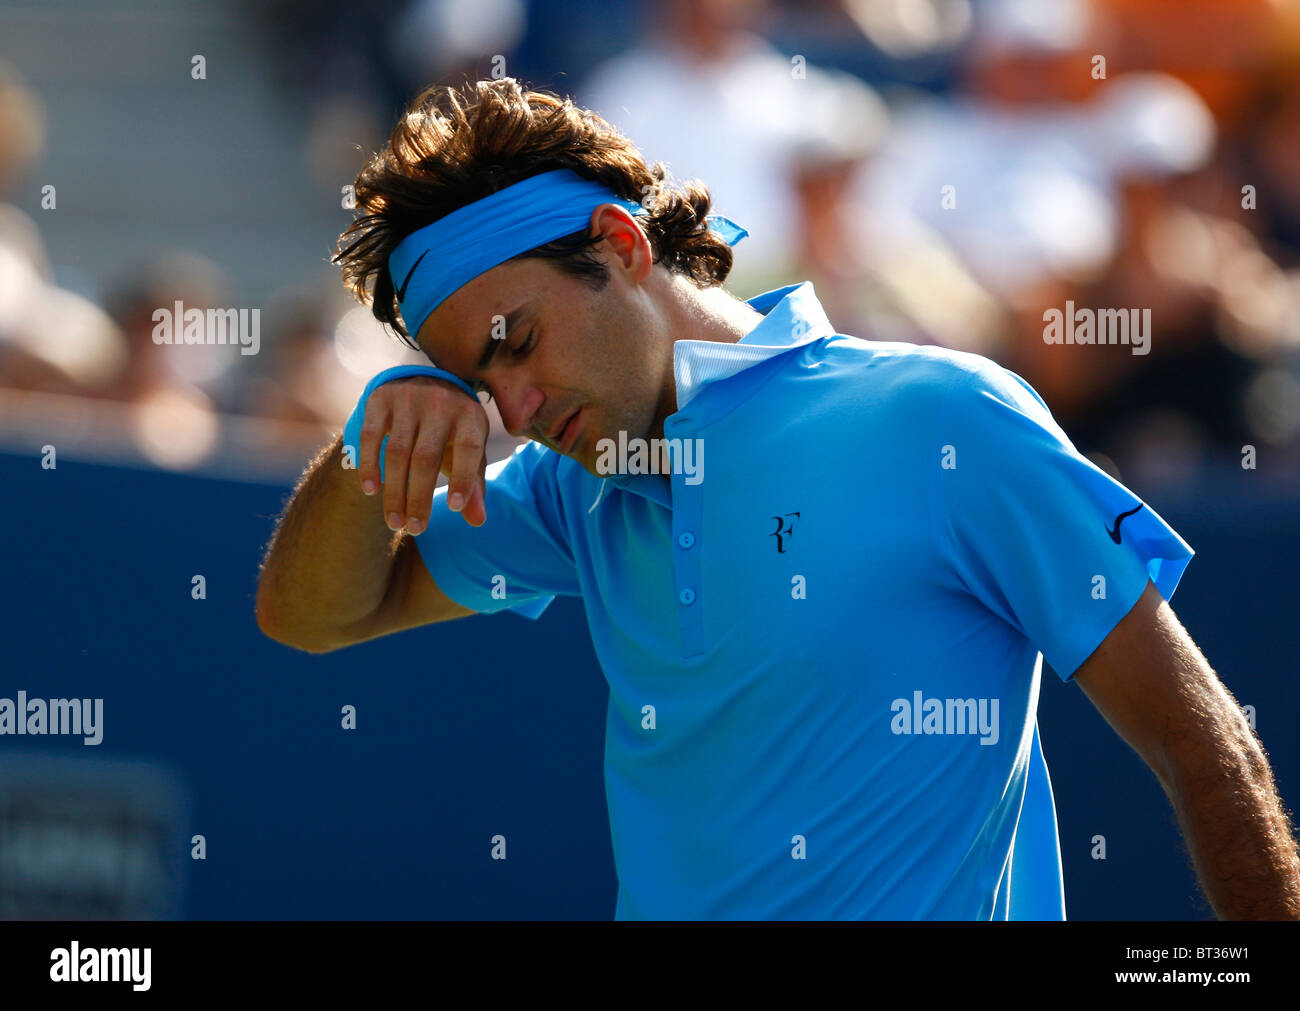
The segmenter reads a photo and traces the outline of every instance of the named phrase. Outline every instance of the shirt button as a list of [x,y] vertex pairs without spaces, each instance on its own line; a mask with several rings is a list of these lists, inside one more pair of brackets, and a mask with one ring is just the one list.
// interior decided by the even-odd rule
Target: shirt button
[[679,600],[684,605],[689,605],[693,603],[696,598],[695,591],[690,588],[683,588],[679,594]]
[[695,541],[694,534],[688,531],[680,534],[678,538],[678,543],[681,548],[688,549],[694,545]]

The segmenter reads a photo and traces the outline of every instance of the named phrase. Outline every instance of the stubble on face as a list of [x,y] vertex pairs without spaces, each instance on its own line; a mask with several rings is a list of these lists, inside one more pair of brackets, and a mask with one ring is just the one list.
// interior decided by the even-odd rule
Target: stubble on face
[[628,440],[661,436],[664,418],[676,408],[672,405],[665,411],[665,401],[673,398],[671,342],[660,332],[655,319],[638,300],[624,298],[613,280],[602,291],[589,293],[586,333],[581,340],[591,395],[590,421],[584,441],[584,466],[594,474],[598,442],[602,437],[617,441],[623,431]]

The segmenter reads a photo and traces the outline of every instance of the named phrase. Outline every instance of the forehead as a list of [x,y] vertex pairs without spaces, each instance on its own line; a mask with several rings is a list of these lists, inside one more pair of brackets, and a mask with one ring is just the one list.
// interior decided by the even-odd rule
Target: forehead
[[553,285],[554,277],[543,260],[529,259],[498,264],[466,283],[440,304],[422,325],[416,340],[433,361],[448,368],[470,371],[482,350],[483,344],[492,334],[494,316],[507,316],[525,304],[537,305]]

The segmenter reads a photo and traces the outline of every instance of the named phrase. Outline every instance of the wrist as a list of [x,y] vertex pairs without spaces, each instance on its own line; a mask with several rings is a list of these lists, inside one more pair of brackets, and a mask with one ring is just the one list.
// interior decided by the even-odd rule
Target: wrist
[[[477,395],[466,382],[448,371],[433,366],[401,365],[388,368],[375,375],[367,384],[345,425],[342,438],[342,464],[345,469],[356,469],[360,462],[360,440],[366,405],[371,394],[384,383],[413,376],[426,376],[442,379],[456,386],[477,402]],[[386,434],[379,448],[380,481],[384,481],[384,458],[387,441]]]

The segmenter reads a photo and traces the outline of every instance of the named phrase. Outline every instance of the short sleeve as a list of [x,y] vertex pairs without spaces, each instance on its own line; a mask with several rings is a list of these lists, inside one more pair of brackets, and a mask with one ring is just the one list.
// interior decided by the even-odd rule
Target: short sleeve
[[1146,502],[1081,455],[1058,425],[1040,397],[1024,379],[980,356],[962,355],[964,373],[950,387],[940,417],[935,520],[937,548],[970,593],[1020,631],[1039,649],[1061,679],[1067,681],[1138,601],[1150,579],[1165,599],[1171,598],[1194,551]]
[[486,523],[475,528],[446,506],[447,486],[436,491],[428,529],[414,539],[432,579],[445,594],[463,606],[484,614],[510,609],[536,620],[557,595],[580,595],[577,570],[564,530],[557,485],[555,453],[535,443],[526,443],[506,459],[486,467]]

